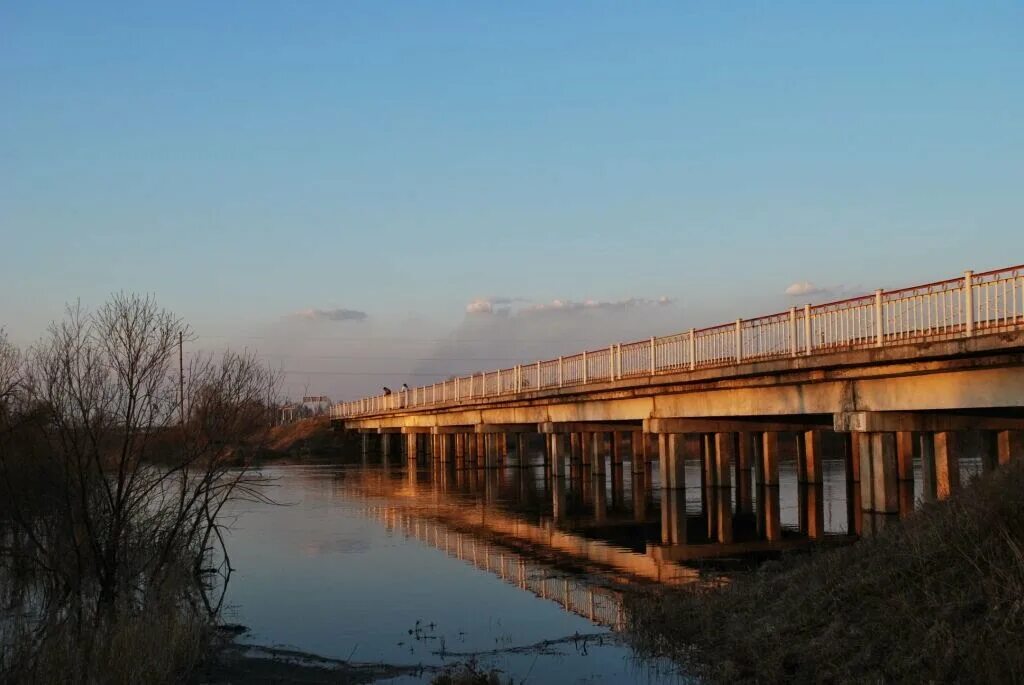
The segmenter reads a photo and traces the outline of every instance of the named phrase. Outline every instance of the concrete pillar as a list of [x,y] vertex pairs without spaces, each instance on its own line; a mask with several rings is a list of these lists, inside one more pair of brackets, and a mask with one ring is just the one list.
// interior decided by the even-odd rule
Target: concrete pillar
[[847,480],[846,485],[847,509],[847,534],[852,535],[860,535],[862,528],[862,506],[859,481],[855,481]]
[[704,489],[717,485],[717,471],[715,465],[716,461],[715,440],[715,434],[701,434],[700,438],[701,488]]
[[580,434],[581,446],[581,458],[583,465],[590,466],[593,460],[594,448],[594,443],[593,434],[585,432]]
[[565,518],[567,511],[566,482],[564,478],[554,478],[551,485],[552,495],[552,514],[553,520],[557,523],[561,523]]
[[596,476],[605,474],[606,455],[605,450],[605,437],[603,433],[596,432],[591,434],[591,441],[592,449],[591,460],[592,458],[591,469],[592,473]]
[[622,433],[618,431],[614,431],[610,433],[611,441],[611,460],[613,464],[619,464],[623,462],[622,445]]
[[844,433],[844,452],[846,476],[847,482],[859,482],[861,461],[860,457],[862,441],[865,436],[863,433]]
[[861,491],[862,509],[869,512],[882,513],[897,513],[899,509],[896,449],[896,435],[890,432],[871,433],[866,454],[862,451],[861,458]]
[[578,432],[574,432],[570,434],[570,444],[569,451],[570,461],[575,462],[582,462],[582,442],[583,434]]
[[595,523],[599,524],[605,522],[607,515],[607,494],[606,485],[603,474],[599,475],[595,474],[592,485],[593,485],[594,515]]
[[528,451],[528,439],[526,433],[518,433],[516,440],[516,452],[517,464],[522,468],[526,467],[529,462],[527,451]]
[[418,434],[414,433],[410,433],[405,436],[406,448],[406,455],[407,461],[414,463],[416,462],[418,450]]
[[662,542],[666,545],[682,545],[687,543],[687,526],[685,492],[681,490],[664,490],[661,496],[661,524]]
[[661,488],[666,489],[685,489],[684,434],[660,434],[659,439],[659,459]]
[[959,486],[960,481],[959,472],[959,447],[956,433],[943,431],[934,433],[934,455],[936,486],[936,494],[939,499],[947,499]]
[[802,455],[801,468],[799,477],[802,482],[811,483],[820,483],[822,479],[822,432],[818,430],[804,431],[797,446],[802,446],[802,450],[798,450],[798,455]]
[[478,433],[475,436],[475,447],[474,451],[475,461],[478,466],[485,466],[487,461],[486,438],[486,434]]
[[778,432],[764,432],[762,437],[761,464],[760,472],[762,476],[761,485],[766,486],[777,486],[779,482],[778,477],[779,470],[778,467],[779,453]]
[[364,459],[369,456],[370,448],[370,435],[367,433],[362,433],[360,437],[361,437],[361,454]]
[[612,501],[613,508],[621,509],[624,502],[624,464],[612,464],[610,476]]
[[768,541],[776,541],[781,539],[780,488],[775,485],[763,487],[759,490],[758,505],[758,534]]
[[899,480],[904,481],[913,481],[913,469],[914,435],[909,431],[902,431],[897,433],[897,475]]
[[385,462],[390,458],[391,454],[391,433],[384,433],[380,435],[381,443],[382,456]]
[[821,483],[807,483],[798,485],[799,490],[798,497],[800,530],[812,540],[820,540],[824,535],[824,498]]
[[736,454],[734,480],[737,496],[737,508],[742,513],[751,513],[753,509],[753,495],[751,466],[753,459],[754,449],[752,440],[753,434],[741,431],[737,436],[737,449]]
[[632,487],[632,500],[634,520],[638,522],[642,522],[646,521],[647,513],[647,492],[648,486],[647,479],[639,474],[634,473],[631,483]]
[[937,490],[934,451],[934,434],[930,432],[923,432],[919,434],[919,449],[922,471],[922,497],[924,501],[928,502],[935,501],[937,494]]
[[498,443],[498,448],[499,466],[503,467],[508,464],[508,434],[504,433],[498,433],[496,436]]
[[551,474],[553,478],[564,478],[565,474],[565,448],[563,444],[564,435],[557,433],[552,433],[548,435],[550,446],[549,450],[551,457]]
[[721,544],[729,544],[733,542],[733,512],[731,498],[731,491],[727,488],[717,488],[713,494],[712,499],[715,510],[714,512],[715,532],[714,539]]
[[646,450],[646,435],[640,431],[635,431],[631,433],[632,444],[631,449],[631,458],[632,470],[633,474],[645,472],[647,459]]
[[727,488],[731,487],[730,464],[739,462],[736,456],[738,433],[714,433],[714,448],[713,461],[714,471],[713,486]]
[[1024,458],[1024,431],[1016,430],[1004,430],[998,432],[997,441],[998,463],[1002,465]]

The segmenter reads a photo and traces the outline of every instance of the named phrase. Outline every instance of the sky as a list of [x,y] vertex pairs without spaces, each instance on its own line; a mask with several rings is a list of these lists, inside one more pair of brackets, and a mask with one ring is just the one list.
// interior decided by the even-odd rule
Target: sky
[[1024,201],[1024,5],[1018,2],[660,2],[123,2],[38,2],[0,4],[0,325],[14,341],[27,346],[74,300],[93,308],[117,291],[149,293],[192,325],[195,351],[245,346],[286,372],[286,392],[350,399],[406,380],[411,385],[614,343],[775,312],[796,305],[1024,262],[1020,217]]

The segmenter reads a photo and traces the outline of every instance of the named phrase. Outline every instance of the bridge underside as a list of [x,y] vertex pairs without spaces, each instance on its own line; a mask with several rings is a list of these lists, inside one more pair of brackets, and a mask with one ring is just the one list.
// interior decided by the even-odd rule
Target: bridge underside
[[381,435],[388,446],[390,433],[404,433],[406,453],[414,456],[427,451],[438,460],[499,466],[508,455],[510,438],[516,436],[513,452],[520,452],[533,434],[542,434],[553,478],[565,476],[564,458],[592,466],[596,474],[603,474],[604,453],[620,464],[626,454],[637,465],[659,459],[662,489],[682,487],[683,460],[696,458],[705,462],[705,484],[740,488],[751,475],[760,487],[777,485],[778,436],[796,434],[800,478],[806,483],[820,482],[821,444],[840,444],[848,464],[848,479],[860,483],[861,503],[866,511],[889,513],[899,511],[898,482],[912,478],[911,461],[918,458],[924,466],[926,486],[937,497],[947,496],[958,485],[957,462],[966,434],[990,430],[989,446],[986,466],[1024,456],[1024,330],[968,338],[871,348],[780,360],[747,362],[730,367],[623,379],[579,388],[567,387],[493,398],[478,398],[335,420],[338,427]]

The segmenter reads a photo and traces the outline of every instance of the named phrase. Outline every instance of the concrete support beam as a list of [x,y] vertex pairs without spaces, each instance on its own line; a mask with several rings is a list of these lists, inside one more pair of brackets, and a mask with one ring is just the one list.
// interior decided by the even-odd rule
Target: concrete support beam
[[844,437],[844,453],[846,477],[848,483],[855,483],[860,481],[861,454],[863,442],[866,438],[866,434],[862,433],[847,433]]
[[775,486],[769,486],[760,488],[758,500],[757,523],[759,535],[769,542],[779,541],[782,537],[781,526],[780,487]]
[[801,487],[800,500],[801,509],[800,516],[801,529],[811,540],[821,540],[824,536],[824,498],[821,483],[809,483]]
[[959,469],[959,446],[956,433],[947,431],[942,431],[934,433],[934,454],[936,489],[936,496],[940,499],[947,499],[960,485]]
[[569,449],[571,462],[577,463],[582,461],[582,448],[583,434],[579,432],[570,433],[570,445]]
[[659,434],[659,449],[660,481],[663,489],[681,490],[685,488],[685,457],[684,448],[685,436],[678,434]]
[[531,423],[515,424],[505,424],[481,423],[473,425],[473,431],[478,434],[519,433],[529,433],[536,432],[536,424]]
[[601,432],[595,432],[590,434],[590,440],[592,448],[591,460],[592,458],[591,468],[592,474],[596,476],[603,476],[606,471],[606,461],[607,451],[605,433]]
[[1014,461],[1024,459],[1024,431],[1020,430],[1003,430],[998,432],[997,439],[998,463],[1004,465]]
[[550,444],[549,452],[551,459],[551,474],[553,478],[565,478],[565,466],[566,452],[564,434],[553,433],[546,436]]
[[761,476],[760,484],[764,486],[777,486],[779,482],[778,478],[779,468],[779,451],[778,432],[770,431],[762,434],[761,462],[758,472]]
[[619,464],[623,463],[622,441],[623,433],[619,431],[610,431],[611,445],[611,455],[613,464]]
[[[662,494],[661,500],[662,534],[662,543],[668,545],[683,545],[687,543],[687,524],[685,494],[684,490],[665,490]],[[669,437],[665,433],[661,437]]]
[[595,445],[594,434],[586,432],[580,434],[581,436],[581,457],[583,465],[590,466],[593,462],[595,450]]
[[712,485],[725,488],[731,487],[730,465],[737,462],[737,432],[714,433],[714,450],[712,462],[713,479],[711,481]]
[[795,420],[788,421],[783,416],[770,420],[759,418],[652,418],[644,420],[644,431],[652,433],[681,433],[686,434],[705,433],[752,432],[800,432],[808,430],[833,428],[828,414],[814,417],[801,417]]
[[516,454],[517,462],[520,467],[525,467],[529,464],[528,445],[528,433],[519,433],[516,437]]
[[406,457],[408,462],[415,462],[418,454],[418,434],[414,433],[409,433],[405,435],[406,449]]
[[821,483],[822,435],[818,430],[799,432],[796,437],[797,459],[797,469],[798,483]]
[[898,479],[902,481],[913,481],[913,474],[914,434],[910,431],[901,431],[896,433],[897,445],[897,471]]
[[535,431],[542,433],[562,433],[607,432],[632,430],[640,427],[640,422],[628,423],[619,423],[597,422],[578,421],[556,422],[548,421],[536,424]]
[[635,431],[631,433],[631,461],[633,473],[644,473],[647,461],[647,435],[639,431]]
[[937,495],[936,468],[934,449],[934,434],[930,432],[922,432],[918,434],[919,444],[919,452],[921,461],[922,473],[922,494],[924,501],[934,501]]
[[861,453],[861,493],[862,509],[867,512],[884,513],[899,513],[899,494],[897,473],[896,440],[895,433],[889,432],[870,433],[870,439],[867,444],[868,449]]
[[836,432],[858,431],[863,432],[887,432],[920,431],[943,432],[969,430],[1024,430],[1024,418],[929,412],[877,411],[861,411],[835,413],[833,427]]

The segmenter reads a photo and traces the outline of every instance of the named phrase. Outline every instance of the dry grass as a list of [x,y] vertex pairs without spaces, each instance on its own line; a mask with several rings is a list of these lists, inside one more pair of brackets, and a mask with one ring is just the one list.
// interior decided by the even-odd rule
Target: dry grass
[[722,589],[699,594],[667,590],[634,598],[628,604],[633,636],[644,651],[680,660],[714,682],[1024,682],[1024,478],[1024,463],[1015,463],[973,483],[950,501],[930,505],[901,525],[888,528],[877,537],[840,550],[795,557],[767,567]]

